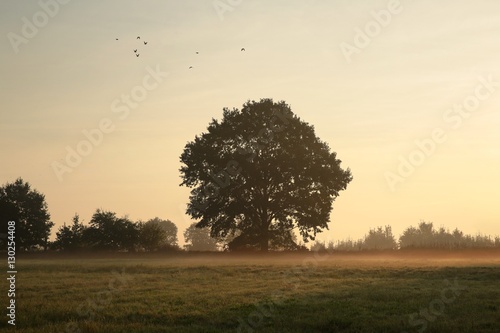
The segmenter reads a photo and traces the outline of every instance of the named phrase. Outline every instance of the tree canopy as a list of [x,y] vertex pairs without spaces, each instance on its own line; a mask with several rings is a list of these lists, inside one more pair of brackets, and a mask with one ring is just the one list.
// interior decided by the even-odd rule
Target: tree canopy
[[197,228],[196,223],[192,223],[184,232],[184,237],[186,244],[184,248],[189,251],[218,251],[218,241],[210,236],[210,231],[206,228]]
[[127,217],[118,218],[114,212],[97,209],[93,215],[88,228],[85,230],[84,234],[85,242],[88,243],[91,248],[103,250],[121,250],[134,251],[139,238],[139,229],[137,223],[132,222]]
[[178,247],[177,231],[178,231],[177,227],[172,221],[168,220],[163,220],[157,217],[151,219],[146,222],[141,224],[140,229],[140,244],[148,251],[152,251],[162,249],[166,249],[170,248],[173,249]]
[[93,215],[89,225],[84,225],[80,221],[78,213],[73,218],[73,222],[69,227],[65,224],[59,228],[56,234],[56,240],[51,244],[53,249],[64,251],[89,250],[122,251],[155,251],[160,250],[175,251],[179,250],[177,236],[177,226],[169,220],[163,220],[157,217],[151,219],[146,222],[132,222],[126,217],[118,218],[114,212],[97,209]]
[[341,162],[330,149],[327,143],[320,140],[315,134],[314,128],[294,114],[284,101],[275,103],[271,98],[258,101],[247,101],[241,110],[224,108],[222,121],[212,119],[205,133],[195,137],[194,141],[188,142],[180,158],[183,165],[180,170],[183,185],[192,189],[186,213],[199,220],[197,227],[210,227],[212,237],[224,237],[239,232],[239,240],[245,239],[246,243],[267,252],[270,242],[277,241],[292,230],[297,230],[305,241],[314,240],[317,233],[327,228],[334,200],[352,179],[351,172],[340,167]]
[[80,221],[79,215],[75,214],[72,220],[71,226],[67,226],[64,222],[64,225],[60,227],[56,233],[56,239],[53,243],[52,246],[54,249],[68,251],[74,251],[83,249],[85,246],[84,241],[85,233],[87,229]]
[[27,250],[39,247],[47,248],[50,231],[54,224],[50,219],[48,208],[44,195],[33,189],[29,183],[24,182],[20,177],[12,183],[8,183],[0,188],[0,218],[2,225],[2,233],[6,233],[8,221],[15,221],[16,225],[15,233],[16,245],[20,250]]

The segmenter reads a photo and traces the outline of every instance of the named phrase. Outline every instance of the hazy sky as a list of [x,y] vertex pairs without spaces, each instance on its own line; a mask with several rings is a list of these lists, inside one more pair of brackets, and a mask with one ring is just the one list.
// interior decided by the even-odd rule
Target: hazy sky
[[[396,235],[422,220],[434,222],[435,226],[457,227],[467,233],[500,234],[500,211],[498,204],[500,189],[500,2],[495,0],[465,1],[397,1],[257,0],[111,1],[44,0],[38,1],[1,1],[0,8],[1,51],[0,184],[13,181],[20,176],[45,195],[56,229],[78,212],[86,224],[98,207],[138,220],[158,217],[171,220],[178,226],[181,243],[183,230],[192,222],[184,213],[190,189],[180,187],[179,158],[186,143],[205,130],[212,117],[221,118],[223,107],[241,107],[244,102],[264,98],[286,101],[297,115],[315,126],[316,134],[336,151],[344,168],[351,168],[354,179],[335,202],[330,229],[321,235],[320,240],[360,238],[372,227],[391,224]],[[80,157],[68,157],[68,150],[81,151]],[[92,133],[92,143],[83,132]]]

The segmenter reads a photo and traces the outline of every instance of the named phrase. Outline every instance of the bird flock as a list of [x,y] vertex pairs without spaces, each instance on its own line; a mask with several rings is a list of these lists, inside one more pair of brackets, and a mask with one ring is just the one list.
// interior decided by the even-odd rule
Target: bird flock
[[[138,53],[138,48],[134,48],[136,49],[133,49],[133,51],[136,57],[138,58],[140,55],[140,53]],[[142,41],[144,42],[140,45],[144,44],[142,45],[146,45],[149,43],[146,41]],[[139,36],[137,36],[136,40],[141,40],[141,37]],[[116,41],[119,41],[119,38],[115,38]]]
[[[133,49],[133,51],[137,58],[141,57],[140,56],[140,53],[137,52],[139,52],[138,48]],[[148,45],[148,42],[146,41],[142,41],[144,42],[140,45],[144,45],[144,46]],[[141,37],[139,36],[137,36],[136,40],[141,40]],[[242,47],[240,51],[246,51],[246,49]],[[193,69],[193,66],[189,66],[188,70],[189,69]],[[119,38],[115,38],[116,41],[119,41]],[[199,51],[196,51],[197,56],[199,53]]]

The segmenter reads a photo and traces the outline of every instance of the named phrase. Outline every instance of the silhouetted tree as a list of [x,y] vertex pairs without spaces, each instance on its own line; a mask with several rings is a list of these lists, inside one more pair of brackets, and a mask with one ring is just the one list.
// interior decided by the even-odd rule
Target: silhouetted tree
[[31,188],[30,184],[19,178],[12,183],[8,183],[0,187],[0,221],[2,229],[0,233],[7,233],[7,225],[8,221],[15,221],[15,240],[17,248],[21,251],[42,247],[47,248],[49,235],[54,223],[50,221],[50,216],[47,205],[45,201],[45,196],[36,190]]
[[435,233],[432,222],[427,223],[423,221],[419,224],[418,235],[420,243],[421,245],[425,247],[430,247],[433,245],[434,241],[434,237]]
[[350,239],[338,241],[336,245],[330,245],[331,248],[340,251],[352,251],[375,250],[394,250],[398,248],[397,243],[394,236],[392,232],[392,227],[388,225],[387,226],[370,229],[368,234],[362,239],[354,240]]
[[56,239],[51,246],[55,249],[67,251],[73,251],[83,249],[85,245],[84,240],[85,227],[79,220],[79,215],[75,214],[73,218],[71,226],[66,226],[66,224],[60,227],[56,235]]
[[167,249],[178,249],[178,236],[177,238],[178,229],[176,225],[172,221],[168,220],[164,220],[157,217],[149,220],[147,223],[157,224],[165,233],[165,238],[160,244],[160,248]]
[[310,250],[313,251],[319,252],[323,252],[327,250],[327,245],[326,247],[325,242],[322,242],[318,240],[316,240],[311,246]]
[[478,234],[474,237],[472,237],[473,241],[470,243],[472,243],[470,247],[479,248],[491,248],[495,246],[495,240],[490,237],[492,236],[480,235],[482,234]]
[[140,245],[147,251],[153,251],[161,249],[178,249],[177,230],[177,226],[169,220],[163,220],[157,217],[144,223],[140,223]]
[[441,227],[436,231],[433,227],[432,223],[427,223],[422,221],[417,228],[411,226],[404,231],[400,238],[400,248],[428,248],[451,249],[480,248],[491,248],[496,246],[496,240],[490,236],[478,235],[474,236],[468,235],[464,235],[462,231],[458,230],[457,228],[451,233],[443,227]]
[[134,251],[139,239],[139,228],[137,224],[132,222],[127,217],[117,218],[115,212],[105,211],[98,209],[93,215],[88,227],[84,233],[84,239],[92,248],[103,250],[123,250]]
[[422,220],[417,228],[411,226],[404,231],[399,240],[400,248],[418,248],[431,247],[434,242],[434,236],[435,232],[433,229],[433,223],[431,222],[427,223]]
[[447,230],[443,227],[440,227],[438,231],[433,233],[433,235],[434,241],[432,247],[446,249],[451,249],[455,247],[455,240],[453,235]]
[[454,247],[457,248],[462,248],[465,242],[462,231],[458,230],[456,227],[452,234]]
[[399,241],[400,248],[411,248],[418,247],[422,246],[418,243],[418,231],[415,227],[411,226],[404,230],[402,235],[400,236]]
[[397,243],[393,235],[391,226],[387,225],[383,230],[382,226],[375,229],[370,229],[369,234],[365,237],[363,241],[362,248],[368,250],[388,250],[397,249]]
[[165,244],[166,236],[166,232],[159,224],[154,221],[149,221],[144,223],[139,223],[140,234],[139,237],[139,245],[143,247],[147,251],[154,251],[159,249],[164,242]]
[[[448,229],[441,227],[436,231],[433,227],[433,223],[421,221],[417,228],[412,226],[408,227],[399,238],[399,249],[412,248],[447,249],[486,248],[500,247],[500,236],[493,237],[478,234],[477,236],[466,235],[456,228],[451,234]],[[355,241],[350,239],[338,241],[335,246],[330,242],[327,247],[324,242],[316,242],[312,245],[311,250],[316,251],[329,251],[333,250],[342,251],[360,251],[364,250],[397,249],[397,244],[393,235],[391,226],[386,225],[385,228],[379,227],[370,230],[368,235],[361,239]]]
[[334,200],[352,179],[349,169],[343,170],[335,152],[331,152],[328,144],[316,137],[313,127],[293,114],[289,106],[283,102],[275,103],[270,99],[263,99],[258,102],[248,101],[241,110],[224,108],[222,121],[212,120],[206,131],[187,144],[181,157],[181,166],[182,185],[192,188],[187,213],[199,221],[197,227],[210,227],[211,236],[217,238],[240,233],[234,240],[249,244],[258,244],[261,251],[267,251],[275,238],[297,228],[304,241],[314,240],[317,233],[327,228]]
[[364,244],[362,239],[354,240],[353,240],[349,238],[347,239],[338,241],[336,245],[334,247],[335,250],[342,251],[361,251],[363,248]]
[[218,241],[210,236],[210,231],[206,228],[197,228],[196,223],[192,223],[184,232],[184,237],[186,244],[184,246],[186,250],[191,251],[218,251]]

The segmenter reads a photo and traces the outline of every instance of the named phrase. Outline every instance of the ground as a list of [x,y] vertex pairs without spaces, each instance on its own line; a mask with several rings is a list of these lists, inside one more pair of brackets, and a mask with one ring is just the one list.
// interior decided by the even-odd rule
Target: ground
[[[16,288],[16,332],[149,332],[420,332],[500,332],[500,252],[472,252],[462,253],[381,253],[359,254],[317,253],[255,255],[205,254],[156,255],[134,254],[69,256],[53,255],[22,256],[18,258]],[[8,326],[5,315],[1,325]]]

